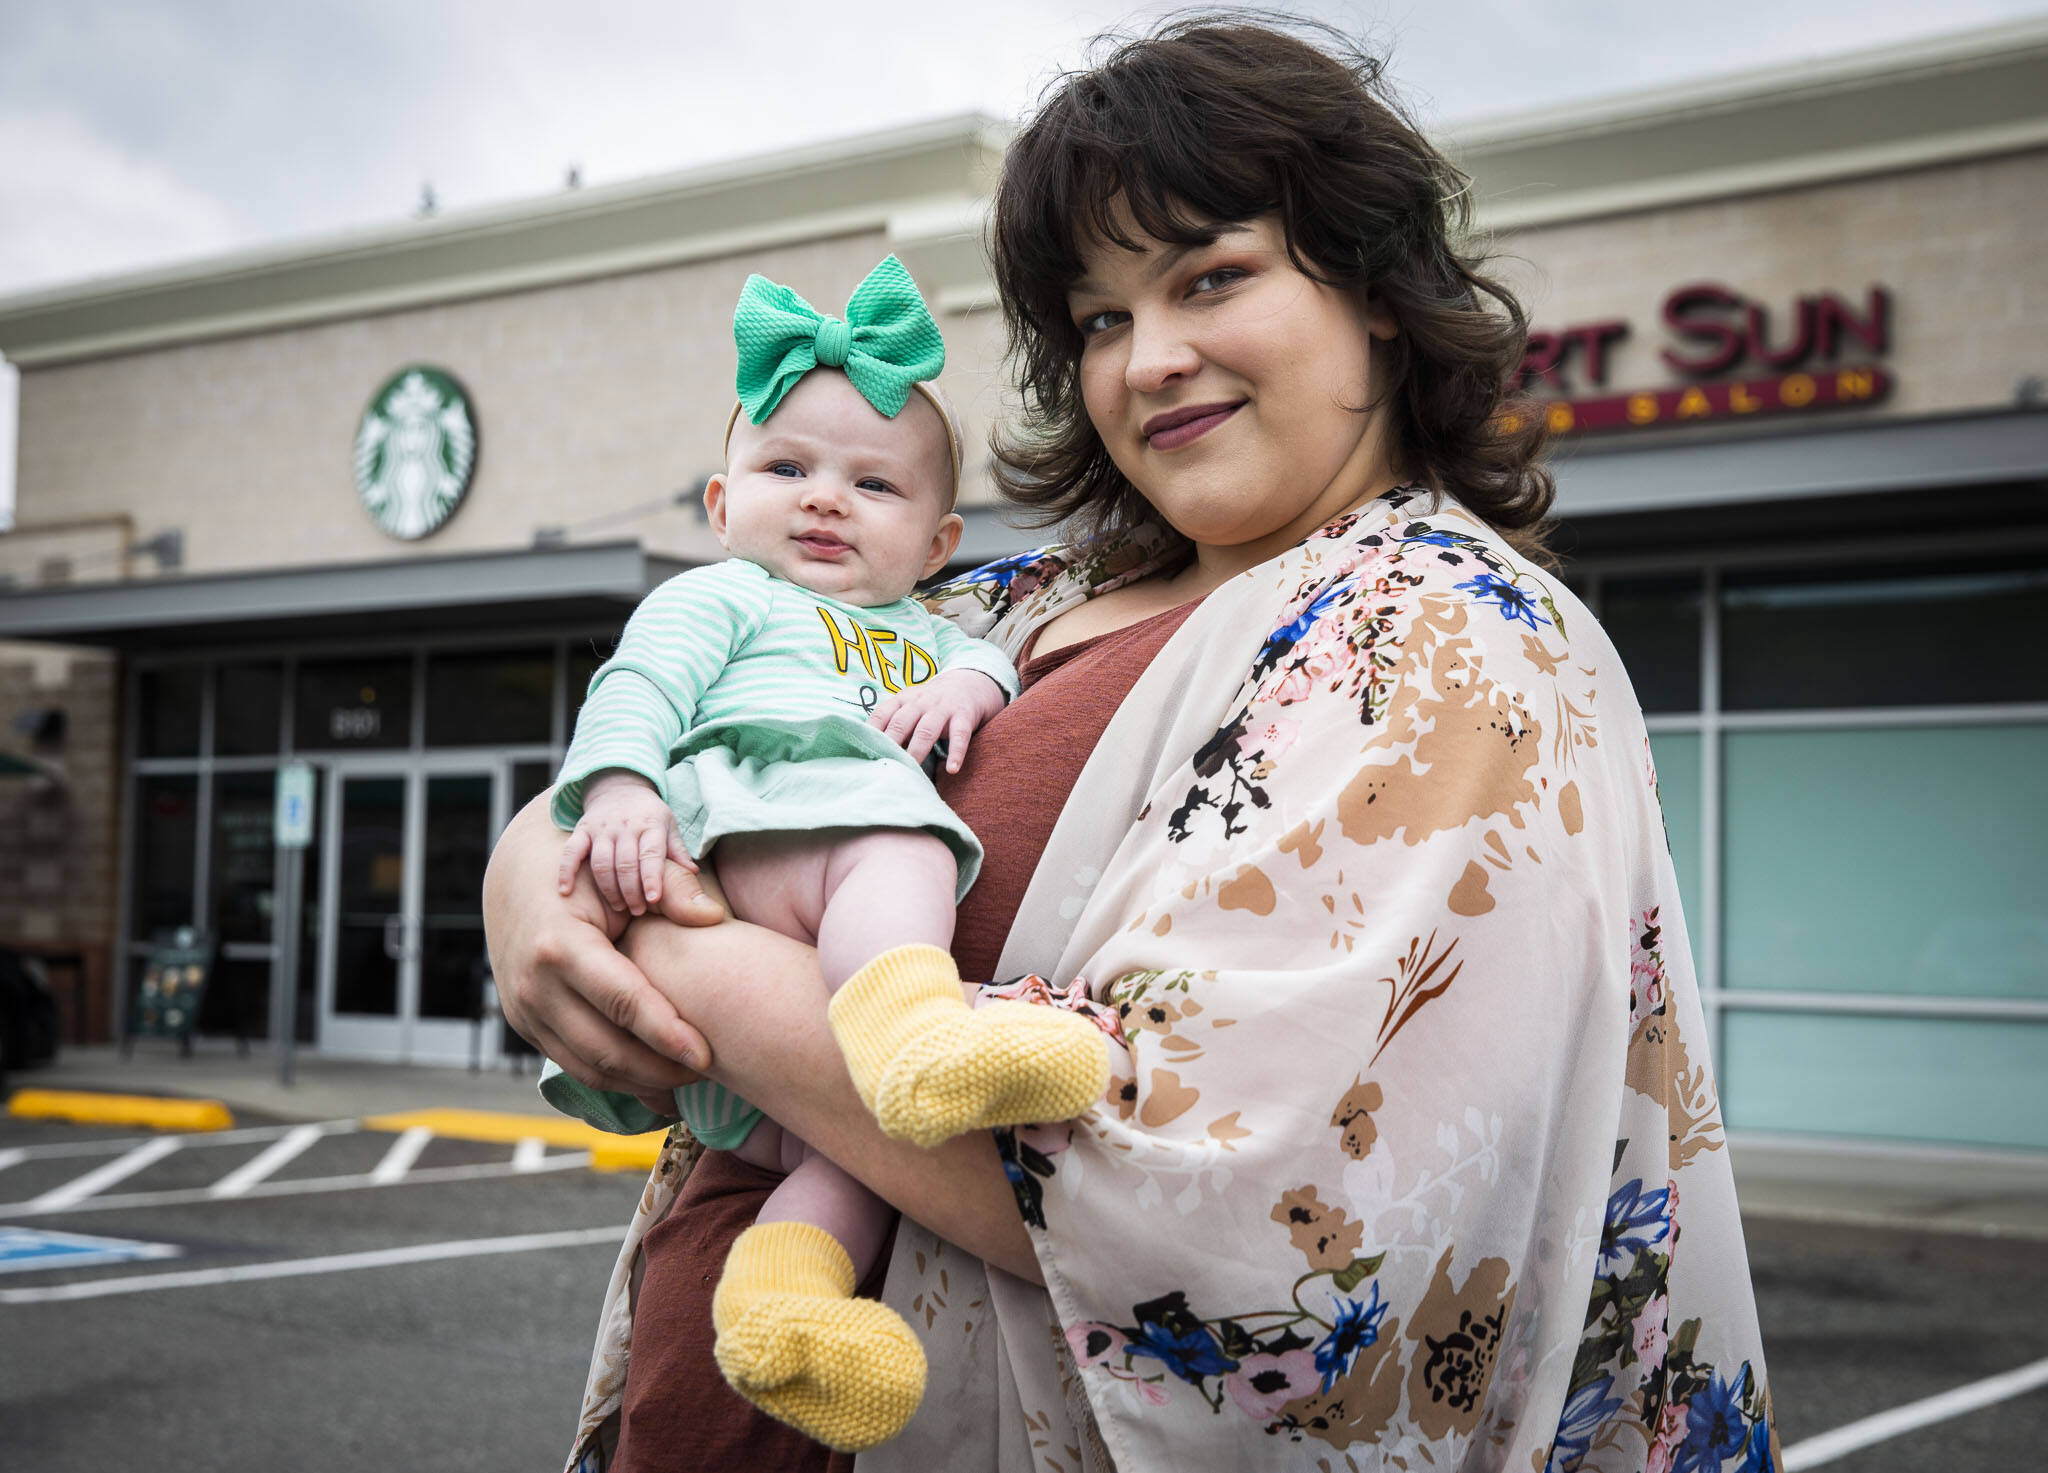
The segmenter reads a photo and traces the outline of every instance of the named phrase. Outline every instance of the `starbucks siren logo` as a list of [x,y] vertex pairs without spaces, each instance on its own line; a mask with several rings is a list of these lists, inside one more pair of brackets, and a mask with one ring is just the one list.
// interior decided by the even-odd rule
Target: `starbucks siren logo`
[[392,536],[408,540],[421,538],[437,530],[458,508],[471,482],[476,456],[476,428],[465,393],[448,373],[433,367],[415,366],[401,370],[382,386],[365,411],[355,438],[354,469],[358,493],[378,526]]

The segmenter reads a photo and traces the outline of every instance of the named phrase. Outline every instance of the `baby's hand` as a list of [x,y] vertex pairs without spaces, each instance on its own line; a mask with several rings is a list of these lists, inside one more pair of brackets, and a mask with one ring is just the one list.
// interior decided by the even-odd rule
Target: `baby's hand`
[[558,891],[569,895],[579,868],[587,858],[594,882],[606,903],[615,910],[640,915],[660,902],[664,861],[670,859],[693,873],[698,868],[685,850],[668,804],[647,780],[635,773],[614,769],[595,775],[584,787],[584,812],[565,845],[558,876]]
[[905,749],[911,758],[921,763],[941,737],[948,743],[946,767],[949,772],[959,772],[973,731],[1005,707],[1006,694],[992,678],[973,670],[957,670],[943,673],[879,703],[868,721]]

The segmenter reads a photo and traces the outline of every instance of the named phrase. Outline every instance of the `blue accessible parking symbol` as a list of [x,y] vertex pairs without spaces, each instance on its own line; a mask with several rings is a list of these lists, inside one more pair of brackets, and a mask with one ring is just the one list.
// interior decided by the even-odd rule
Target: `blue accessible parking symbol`
[[15,1272],[178,1257],[181,1250],[174,1245],[0,1225],[0,1274]]

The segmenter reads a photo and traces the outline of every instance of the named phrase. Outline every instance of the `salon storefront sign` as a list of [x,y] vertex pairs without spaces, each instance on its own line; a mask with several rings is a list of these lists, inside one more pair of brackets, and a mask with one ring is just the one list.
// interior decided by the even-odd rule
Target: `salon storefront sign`
[[1769,306],[1716,283],[1694,283],[1668,293],[1660,314],[1666,337],[1657,354],[1668,369],[1693,382],[1618,392],[1606,387],[1613,349],[1632,336],[1632,324],[1619,318],[1531,332],[1517,382],[1537,394],[1552,433],[1581,433],[1717,422],[1876,403],[1889,395],[1895,380],[1880,361],[1890,348],[1891,293],[1883,286],[1871,287],[1858,302],[1832,291],[1799,296],[1778,326]]

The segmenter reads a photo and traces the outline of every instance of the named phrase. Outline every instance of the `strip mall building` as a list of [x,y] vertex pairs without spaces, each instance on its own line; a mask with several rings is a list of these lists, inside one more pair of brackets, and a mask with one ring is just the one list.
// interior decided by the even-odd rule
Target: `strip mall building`
[[[692,494],[715,462],[730,395],[729,305],[752,269],[835,305],[884,252],[900,254],[929,294],[952,349],[946,381],[979,435],[1002,402],[1001,335],[978,237],[1005,130],[965,118],[655,179],[0,301],[0,351],[21,368],[17,525],[0,550],[0,743],[47,775],[0,782],[0,942],[86,957],[80,1036],[116,1029],[150,938],[189,925],[221,944],[206,1029],[260,1031],[284,936],[300,937],[300,1031],[320,1052],[424,1061],[468,1059],[482,967],[477,885],[495,831],[550,779],[584,683],[636,599],[672,571],[718,555]],[[2048,25],[2036,23],[1454,129],[1445,141],[1473,176],[1481,219],[1535,316],[1526,377],[1550,401],[1568,573],[1616,637],[1643,699],[1717,1044],[1726,1115],[1739,1134],[2048,1152],[2048,265]],[[288,758],[313,764],[318,815],[300,904],[280,904],[271,824],[276,770]],[[975,558],[1021,547],[971,466],[965,500]]]

